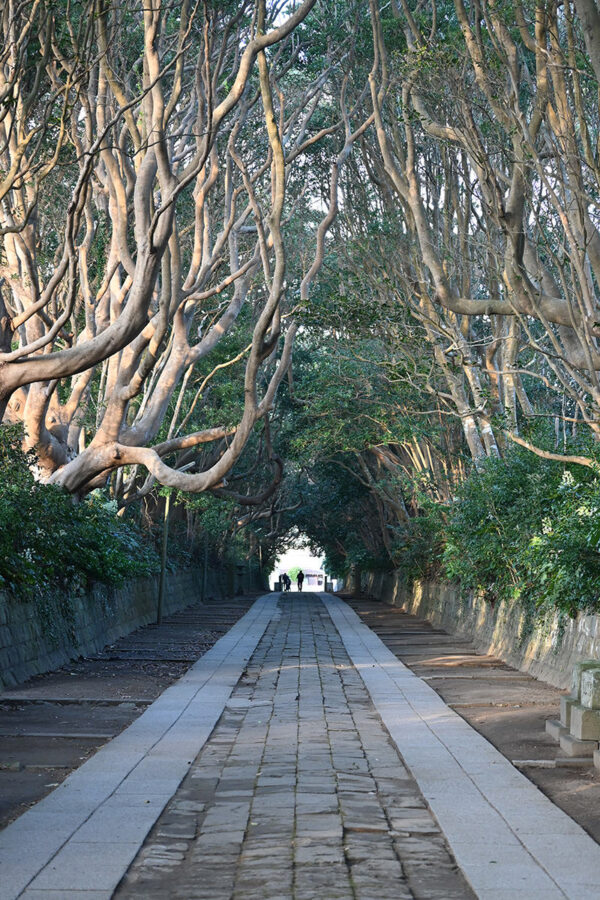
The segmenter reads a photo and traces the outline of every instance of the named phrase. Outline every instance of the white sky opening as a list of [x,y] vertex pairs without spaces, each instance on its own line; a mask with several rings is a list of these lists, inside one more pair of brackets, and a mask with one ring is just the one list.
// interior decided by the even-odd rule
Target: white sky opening
[[[305,577],[303,585],[303,591],[321,592],[325,590],[325,577],[331,583],[331,577],[324,570],[324,556],[314,556],[300,535],[294,545],[278,558],[269,579],[270,588],[273,589],[275,584],[283,573],[289,574],[291,570],[299,568],[304,572]],[[291,591],[297,590],[297,584],[294,576]]]

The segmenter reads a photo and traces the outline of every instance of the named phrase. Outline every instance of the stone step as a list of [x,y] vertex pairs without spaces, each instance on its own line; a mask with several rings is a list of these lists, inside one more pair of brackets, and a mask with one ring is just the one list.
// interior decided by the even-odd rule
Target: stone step
[[568,734],[568,729],[558,720],[554,719],[546,720],[545,731],[558,743],[563,735]]
[[563,734],[560,738],[560,747],[568,756],[575,757],[592,757],[594,753],[598,748],[598,741],[586,740],[581,740],[570,734]]

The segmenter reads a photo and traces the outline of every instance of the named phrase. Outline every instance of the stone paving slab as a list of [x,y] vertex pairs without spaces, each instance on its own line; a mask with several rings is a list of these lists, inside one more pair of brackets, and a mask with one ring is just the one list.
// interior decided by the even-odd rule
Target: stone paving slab
[[330,595],[320,595],[334,622],[347,651],[410,772],[414,775],[460,866],[478,896],[484,900],[510,900],[514,898],[567,898],[575,900],[600,896],[600,847],[569,817],[561,811],[465,721],[446,706],[438,695],[398,660],[346,604]]
[[118,900],[289,900],[470,900],[474,897],[448,850],[443,834],[389,737],[321,601],[312,594],[282,596],[279,615],[274,616],[214,730],[172,800],[167,805],[115,894]]
[[248,613],[133,723],[70,776],[59,787],[0,833],[0,899],[9,900],[19,897],[57,897],[74,900],[84,896],[100,900],[110,896],[161,811],[177,789],[198,752],[211,733],[245,667],[276,609],[277,595],[267,595],[257,600]]

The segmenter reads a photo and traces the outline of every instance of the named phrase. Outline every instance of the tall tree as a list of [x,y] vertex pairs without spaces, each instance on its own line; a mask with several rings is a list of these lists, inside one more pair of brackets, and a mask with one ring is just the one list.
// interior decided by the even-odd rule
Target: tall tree
[[[504,439],[517,441],[538,452],[549,453],[519,436],[518,416],[560,415],[566,424],[579,416],[595,434],[598,430],[598,241],[597,218],[598,172],[594,149],[599,117],[597,92],[584,38],[590,28],[577,17],[577,7],[538,3],[455,2],[442,8],[437,3],[419,12],[394,1],[384,20],[375,0],[371,3],[374,49],[371,89],[378,150],[369,163],[379,185],[401,221],[403,299],[427,324],[441,369],[448,368],[448,349],[462,360],[461,378],[446,374],[474,458],[497,454]],[[534,410],[521,376],[525,367],[559,395],[559,409]],[[501,429],[490,424],[495,406],[506,417]]]
[[[1,290],[0,395],[8,421],[22,420],[44,475],[80,495],[103,483],[111,471],[132,465],[144,467],[163,484],[198,492],[218,485],[242,452],[256,423],[267,417],[290,358],[296,325],[281,318],[286,286],[286,221],[303,198],[290,173],[302,167],[308,152],[325,137],[331,140],[330,195],[312,239],[314,254],[302,275],[299,291],[305,300],[321,264],[325,236],[336,213],[338,173],[361,129],[352,131],[350,36],[320,53],[318,72],[311,63],[311,30],[301,28],[316,0],[307,0],[287,15],[284,3],[249,2],[170,5],[129,0],[115,6],[92,0],[78,11],[66,6],[62,17],[51,3],[20,4],[10,0],[3,12],[4,56],[2,60],[0,150],[5,177],[1,223],[4,243]],[[174,436],[177,423],[173,404],[195,368],[231,330],[250,302],[252,310],[239,421]],[[165,461],[177,451],[217,441],[222,443],[206,469],[182,472]],[[310,25],[321,35],[324,22],[314,15]]]

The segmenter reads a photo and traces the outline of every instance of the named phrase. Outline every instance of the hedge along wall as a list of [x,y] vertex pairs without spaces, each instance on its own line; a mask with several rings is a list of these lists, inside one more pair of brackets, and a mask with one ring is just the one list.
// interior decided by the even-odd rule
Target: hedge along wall
[[[130,580],[118,589],[96,584],[89,592],[79,596],[56,597],[50,600],[22,602],[0,592],[0,689],[16,685],[34,675],[50,671],[77,657],[93,655],[110,643],[140,627],[156,620],[158,595],[158,577]],[[203,569],[190,569],[167,574],[163,611],[165,616],[199,601],[202,595]],[[242,566],[207,571],[207,596],[220,598],[262,587],[259,574]]]
[[551,614],[534,627],[518,604],[498,603],[492,607],[490,603],[467,592],[461,593],[459,586],[450,583],[421,581],[408,587],[397,574],[388,575],[371,574],[367,582],[367,589],[372,595],[386,603],[404,608],[407,612],[421,617],[453,634],[471,639],[478,650],[494,655],[513,666],[560,688],[570,687],[571,669],[575,662],[584,659],[600,659],[600,615],[580,615],[574,620]]

